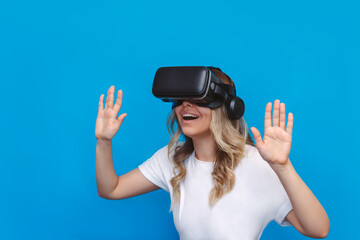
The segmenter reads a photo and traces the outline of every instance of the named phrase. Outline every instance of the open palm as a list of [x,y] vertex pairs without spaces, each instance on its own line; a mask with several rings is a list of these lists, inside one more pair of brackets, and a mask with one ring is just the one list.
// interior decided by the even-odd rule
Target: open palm
[[[293,114],[291,113],[288,114],[288,122],[285,130],[286,121],[285,108],[285,104],[280,102],[279,100],[275,100],[274,104],[273,117],[273,122],[271,122],[271,115],[272,103],[270,102],[266,105],[264,125],[265,125],[264,134],[263,140],[259,131],[254,127],[250,128],[253,134],[255,140],[256,146],[262,158],[271,164],[275,164],[284,165],[287,163],[291,147],[292,138],[293,118]],[[279,116],[279,111],[280,113],[280,119]]]
[[95,135],[97,139],[111,140],[119,129],[124,119],[128,115],[125,113],[121,114],[117,119],[117,114],[119,113],[122,103],[122,97],[123,93],[122,90],[118,90],[117,98],[114,106],[114,95],[115,87],[111,86],[108,91],[105,105],[105,109],[103,101],[104,99],[104,94],[101,95],[99,100],[98,111],[95,128]]

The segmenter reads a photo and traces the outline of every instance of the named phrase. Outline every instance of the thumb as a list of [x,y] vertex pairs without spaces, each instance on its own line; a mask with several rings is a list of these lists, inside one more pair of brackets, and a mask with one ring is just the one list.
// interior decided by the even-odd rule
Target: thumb
[[128,114],[124,113],[120,115],[117,120],[117,122],[118,120],[120,127],[124,119],[127,115]]
[[260,148],[262,147],[263,143],[260,132],[254,127],[251,127],[251,130],[253,134],[255,142],[257,147]]

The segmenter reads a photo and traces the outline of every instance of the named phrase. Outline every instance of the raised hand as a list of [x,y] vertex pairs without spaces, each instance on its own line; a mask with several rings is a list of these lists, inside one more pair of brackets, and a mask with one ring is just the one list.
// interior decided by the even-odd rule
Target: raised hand
[[104,110],[104,103],[103,105],[104,94],[101,95],[99,101],[98,113],[96,121],[95,132],[95,137],[98,139],[111,140],[116,133],[119,129],[123,121],[127,114],[125,113],[121,114],[117,119],[117,114],[119,113],[122,103],[122,90],[118,90],[117,98],[114,106],[114,95],[115,87],[111,86],[108,91]]
[[[275,100],[274,104],[273,117],[273,122],[271,122],[271,115],[272,103],[270,102],[266,105],[264,126],[265,124],[264,135],[263,141],[260,133],[255,127],[251,127],[252,132],[255,140],[256,146],[262,158],[271,164],[283,165],[287,164],[289,160],[288,157],[290,152],[292,139],[293,118],[293,114],[291,113],[288,114],[288,120],[287,125],[285,130],[286,117],[285,112],[285,104],[283,103],[280,104],[280,100]],[[280,120],[279,117],[279,109],[280,111]]]

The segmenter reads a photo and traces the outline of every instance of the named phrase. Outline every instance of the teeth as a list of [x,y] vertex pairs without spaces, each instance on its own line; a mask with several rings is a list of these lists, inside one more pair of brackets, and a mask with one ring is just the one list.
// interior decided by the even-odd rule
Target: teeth
[[197,118],[199,116],[192,114],[184,114],[183,117],[193,117]]

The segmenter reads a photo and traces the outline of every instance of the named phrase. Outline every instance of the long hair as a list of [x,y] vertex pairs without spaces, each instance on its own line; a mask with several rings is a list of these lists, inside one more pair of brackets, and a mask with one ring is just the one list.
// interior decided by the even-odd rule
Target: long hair
[[[240,162],[244,154],[245,144],[254,145],[254,143],[250,136],[248,127],[243,117],[238,120],[230,120],[224,103],[221,107],[212,110],[212,117],[210,125],[210,130],[215,140],[216,152],[214,167],[211,174],[214,182],[214,186],[210,193],[209,200],[209,205],[212,207],[219,201],[222,196],[231,191],[235,183],[235,176],[233,171]],[[173,188],[173,195],[171,201],[170,213],[173,210],[174,204],[178,202],[180,198],[180,182],[186,177],[186,169],[183,161],[188,158],[193,153],[194,149],[193,143],[191,138],[184,135],[185,141],[182,145],[178,144],[180,138],[183,134],[174,110],[170,114],[167,121],[167,126],[171,139],[168,145],[168,155],[170,160],[171,151],[175,151],[172,157],[174,164],[173,172],[174,176],[171,180],[171,184]],[[232,79],[218,68],[209,67],[213,74],[224,83],[234,85]]]

